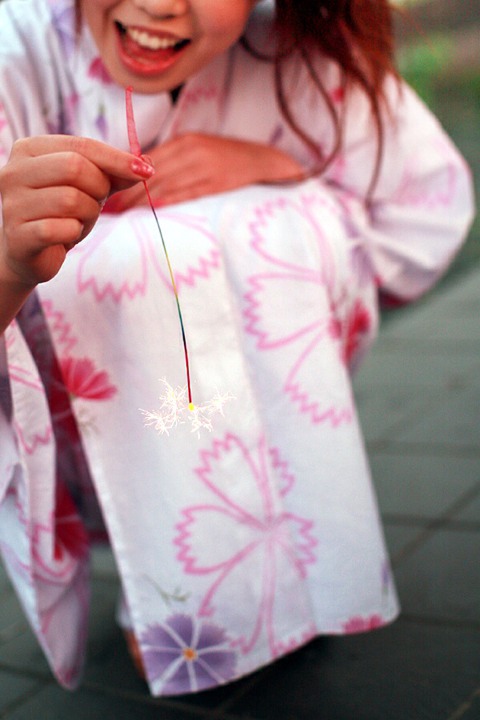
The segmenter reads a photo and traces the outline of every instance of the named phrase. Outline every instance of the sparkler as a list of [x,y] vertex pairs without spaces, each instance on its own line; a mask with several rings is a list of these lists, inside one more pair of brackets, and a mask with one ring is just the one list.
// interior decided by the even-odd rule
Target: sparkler
[[[184,352],[187,386],[189,409],[193,411],[195,407],[192,398],[189,357],[183,318],[181,310],[178,292],[173,272],[166,245],[158,218],[149,190],[146,180],[143,183],[149,205],[154,217],[161,241],[168,268],[170,279],[176,302],[178,316],[181,330]],[[142,155],[141,148],[137,135],[133,111],[132,94],[132,87],[126,87],[126,111],[127,129],[130,148],[131,153],[139,157]]]
[[[223,404],[234,397],[228,394],[222,395],[217,392],[213,399],[204,405],[195,405],[192,398],[189,356],[186,335],[179,297],[174,275],[161,227],[146,180],[143,183],[149,207],[153,214],[162,245],[175,298],[183,345],[186,377],[186,386],[174,389],[166,380],[162,381],[165,387],[165,392],[158,398],[161,402],[159,410],[153,412],[143,411],[146,425],[153,425],[160,434],[166,433],[175,426],[183,423],[186,414],[192,425],[192,432],[198,432],[202,428],[212,431],[211,416],[219,411],[223,416]],[[133,89],[127,86],[125,94],[127,131],[131,154],[141,157],[142,153],[136,129],[133,108],[132,95]]]
[[169,430],[184,422],[185,415],[191,423],[191,431],[198,434],[201,428],[211,431],[213,427],[212,422],[212,416],[217,413],[223,414],[223,405],[234,397],[229,394],[221,394],[217,391],[214,397],[208,402],[202,405],[194,405],[187,400],[187,386],[174,388],[163,378],[164,392],[159,396],[160,404],[158,411],[142,411],[145,418],[145,424],[153,426],[155,430],[161,434],[169,434]]

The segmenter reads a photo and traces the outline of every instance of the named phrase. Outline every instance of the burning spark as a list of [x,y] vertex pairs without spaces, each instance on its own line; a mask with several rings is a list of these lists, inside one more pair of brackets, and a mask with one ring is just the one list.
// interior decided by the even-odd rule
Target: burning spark
[[142,411],[145,418],[145,425],[152,426],[160,434],[169,434],[169,430],[180,424],[190,423],[191,427],[191,432],[199,435],[202,428],[211,432],[213,427],[212,422],[212,416],[216,414],[224,415],[223,410],[225,404],[234,398],[229,393],[221,394],[217,391],[211,400],[201,405],[196,405],[188,400],[188,390],[186,386],[173,388],[164,378],[161,382],[164,386],[164,392],[159,396],[160,406],[157,411]]

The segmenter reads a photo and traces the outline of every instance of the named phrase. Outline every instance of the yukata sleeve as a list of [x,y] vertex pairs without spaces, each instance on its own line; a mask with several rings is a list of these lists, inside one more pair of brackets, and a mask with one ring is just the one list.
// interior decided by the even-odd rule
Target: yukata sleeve
[[[3,562],[31,626],[57,679],[66,687],[74,687],[80,678],[85,651],[88,610],[88,547],[86,533],[71,498],[58,472],[57,441],[44,384],[18,321],[13,321],[0,340],[0,547]],[[32,295],[33,310],[26,304],[25,311],[32,315],[38,311],[38,305]]]
[[[60,476],[57,443],[45,385],[19,322],[13,321],[0,338],[0,555],[30,624],[58,680],[67,688],[77,685],[83,662],[88,618],[88,557],[86,535],[82,522]],[[10,117],[0,93],[0,166],[6,162],[15,138]],[[21,312],[33,328],[42,311],[34,293]]]
[[361,232],[370,256],[380,292],[389,298],[401,303],[414,300],[430,289],[446,271],[464,241],[474,214],[472,177],[466,163],[437,120],[409,87],[390,80],[386,86],[390,107],[385,117],[385,135],[379,175],[370,194],[368,185],[374,173],[375,137],[372,120],[364,101],[360,100],[346,111],[346,139],[344,151],[327,175],[332,182],[353,195],[365,198],[366,220]]

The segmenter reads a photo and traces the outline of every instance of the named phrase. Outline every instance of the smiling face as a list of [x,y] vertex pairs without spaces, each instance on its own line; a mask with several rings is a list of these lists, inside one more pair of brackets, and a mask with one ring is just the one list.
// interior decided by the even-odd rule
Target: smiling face
[[104,63],[112,78],[124,87],[131,85],[136,92],[151,93],[166,91],[179,86],[215,57],[223,52],[240,37],[256,0],[80,0],[81,16],[87,21]]

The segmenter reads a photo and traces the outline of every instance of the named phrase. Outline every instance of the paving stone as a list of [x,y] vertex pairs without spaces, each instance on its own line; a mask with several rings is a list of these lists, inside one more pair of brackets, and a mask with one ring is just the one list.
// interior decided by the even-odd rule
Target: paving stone
[[416,552],[404,560],[396,569],[395,575],[401,603],[404,612],[419,617],[467,622],[480,623],[480,564],[477,560],[480,556],[480,533],[446,529],[433,533],[430,537]]
[[382,513],[391,516],[399,515],[430,519],[444,515],[451,505],[480,482],[480,458],[456,457],[449,457],[430,455],[409,455],[400,450],[387,453],[376,452],[371,456],[370,461],[379,504]]
[[0,558],[0,598],[3,593],[11,588],[11,584]]
[[[102,631],[98,630],[90,635],[87,658],[84,676],[85,683],[93,683],[98,686],[109,688],[113,691],[120,689],[135,694],[139,699],[148,697],[148,690],[146,685],[137,674],[130,656],[121,630],[111,618],[106,622]],[[98,628],[101,621],[96,617],[94,625]]]
[[92,574],[95,576],[100,576],[105,578],[110,577],[116,581],[118,577],[118,573],[114,557],[111,548],[105,545],[93,547],[91,558]]
[[477,687],[480,668],[480,634],[462,629],[424,625],[397,620],[391,627],[363,635],[318,640],[302,650],[278,662],[247,695],[228,706],[228,712],[246,718],[263,720],[446,720],[465,698]]
[[384,523],[384,533],[386,542],[390,557],[392,563],[396,563],[398,558],[402,557],[404,551],[414,543],[417,539],[422,537],[423,533],[423,529],[418,526],[411,526],[391,524]]
[[17,636],[28,628],[28,624],[26,620],[22,609],[13,589],[9,588],[8,590],[0,595],[0,645],[8,641]]
[[470,350],[480,347],[480,333],[478,316],[480,312],[479,307],[476,314],[468,317],[445,317],[438,308],[438,317],[436,312],[420,313],[410,318],[408,322],[389,325],[385,332],[385,337],[403,338],[412,341],[418,340],[422,343],[429,341],[436,343],[443,343],[447,341],[463,345]]
[[107,694],[85,690],[80,690],[72,693],[53,685],[46,687],[43,691],[8,715],[8,720],[67,720],[124,720],[192,720],[206,716],[183,708],[179,704],[165,703],[157,704],[139,703],[127,697],[117,697]]
[[456,392],[450,392],[447,396],[439,398],[438,402],[427,411],[411,422],[408,428],[398,429],[396,441],[401,442],[430,443],[443,444],[450,447],[478,449],[480,454],[480,386],[471,386],[466,389]]
[[464,507],[461,511],[454,515],[454,519],[457,520],[470,522],[480,524],[480,490],[478,494],[466,507]]
[[477,346],[480,339],[480,295],[478,291],[478,270],[477,267],[462,275],[460,281],[446,287],[442,293],[434,293],[419,302],[393,314],[390,320],[382,326],[381,334],[385,339],[394,338],[423,343],[430,341],[434,343],[449,341],[459,343],[471,348]]
[[448,387],[460,385],[468,378],[480,374],[480,361],[478,350],[468,348],[463,350],[453,343],[442,346],[434,345],[417,346],[409,343],[391,341],[381,338],[371,355],[366,360],[355,379],[355,388],[369,388],[371,392],[377,392],[384,387],[395,387],[426,386],[430,388]]
[[3,665],[6,669],[13,668],[17,670],[35,674],[42,675],[47,679],[50,679],[51,675],[50,669],[36,638],[31,631],[28,627],[16,636],[0,645],[0,665]]
[[399,429],[407,429],[415,419],[422,416],[425,411],[432,403],[431,390],[427,388],[409,388],[402,386],[393,387],[371,390],[371,388],[361,388],[355,390],[358,413],[363,434],[367,442],[372,443],[382,441],[388,444]]
[[97,578],[93,578],[91,585],[91,603],[89,621],[89,636],[92,642],[98,639],[101,645],[104,641],[104,635],[108,637],[111,635],[111,631],[117,627],[116,618],[116,612],[117,604],[120,592],[120,586],[118,582],[114,583],[107,580]]
[[23,676],[4,671],[0,669],[0,714],[6,711],[9,706],[25,697],[29,696],[36,689],[41,687],[39,682]]
[[480,717],[480,688],[459,707],[457,713],[452,714],[452,716],[446,720],[478,720]]

